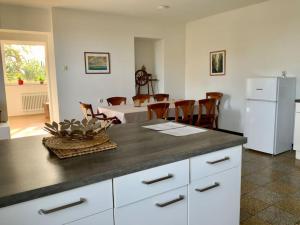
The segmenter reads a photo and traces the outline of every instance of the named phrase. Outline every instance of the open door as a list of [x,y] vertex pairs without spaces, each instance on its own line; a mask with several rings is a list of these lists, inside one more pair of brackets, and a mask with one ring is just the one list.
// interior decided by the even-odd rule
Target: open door
[[[0,106],[1,116],[0,122],[7,122],[8,117],[7,114],[6,98],[5,89],[4,75],[3,66],[2,54],[0,54]],[[1,44],[0,47],[0,53],[2,52],[1,49]]]

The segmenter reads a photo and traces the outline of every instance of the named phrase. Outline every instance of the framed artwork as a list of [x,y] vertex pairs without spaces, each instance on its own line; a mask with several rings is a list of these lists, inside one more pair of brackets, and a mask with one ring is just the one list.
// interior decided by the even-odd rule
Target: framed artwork
[[105,52],[84,52],[85,62],[85,73],[88,74],[109,74],[111,73],[110,64],[110,54]]
[[222,51],[218,51],[210,52],[210,75],[213,76],[221,76],[226,74],[226,50],[220,50]]

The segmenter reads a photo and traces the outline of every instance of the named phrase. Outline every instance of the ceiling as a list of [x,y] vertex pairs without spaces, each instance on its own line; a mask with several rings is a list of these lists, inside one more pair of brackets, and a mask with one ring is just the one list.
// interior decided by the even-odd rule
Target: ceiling
[[[231,10],[266,1],[267,0],[0,0],[0,3],[14,4],[18,5],[40,7],[60,7],[78,9],[91,10],[105,13],[138,17],[143,18],[161,20],[174,21],[178,22],[180,21],[185,22],[209,16]],[[162,10],[156,9],[160,5],[170,5],[169,9]]]

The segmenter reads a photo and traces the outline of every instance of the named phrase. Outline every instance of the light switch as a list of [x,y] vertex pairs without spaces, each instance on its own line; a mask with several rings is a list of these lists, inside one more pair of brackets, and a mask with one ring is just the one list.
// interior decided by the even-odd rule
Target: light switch
[[63,70],[64,72],[68,71],[68,65],[64,65]]

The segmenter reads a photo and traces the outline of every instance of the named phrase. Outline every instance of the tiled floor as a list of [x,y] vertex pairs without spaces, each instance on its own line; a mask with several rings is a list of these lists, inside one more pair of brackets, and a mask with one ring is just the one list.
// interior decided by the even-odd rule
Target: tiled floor
[[274,157],[269,155],[249,150],[243,150],[242,180],[241,213],[241,225],[300,225],[300,160],[295,160],[295,154],[293,150]]
[[49,121],[50,120],[46,119],[44,114],[38,114],[36,115],[15,116],[9,118],[8,120],[11,132],[11,138],[17,138],[30,136],[46,134],[47,133],[43,130],[44,124],[44,123]]

